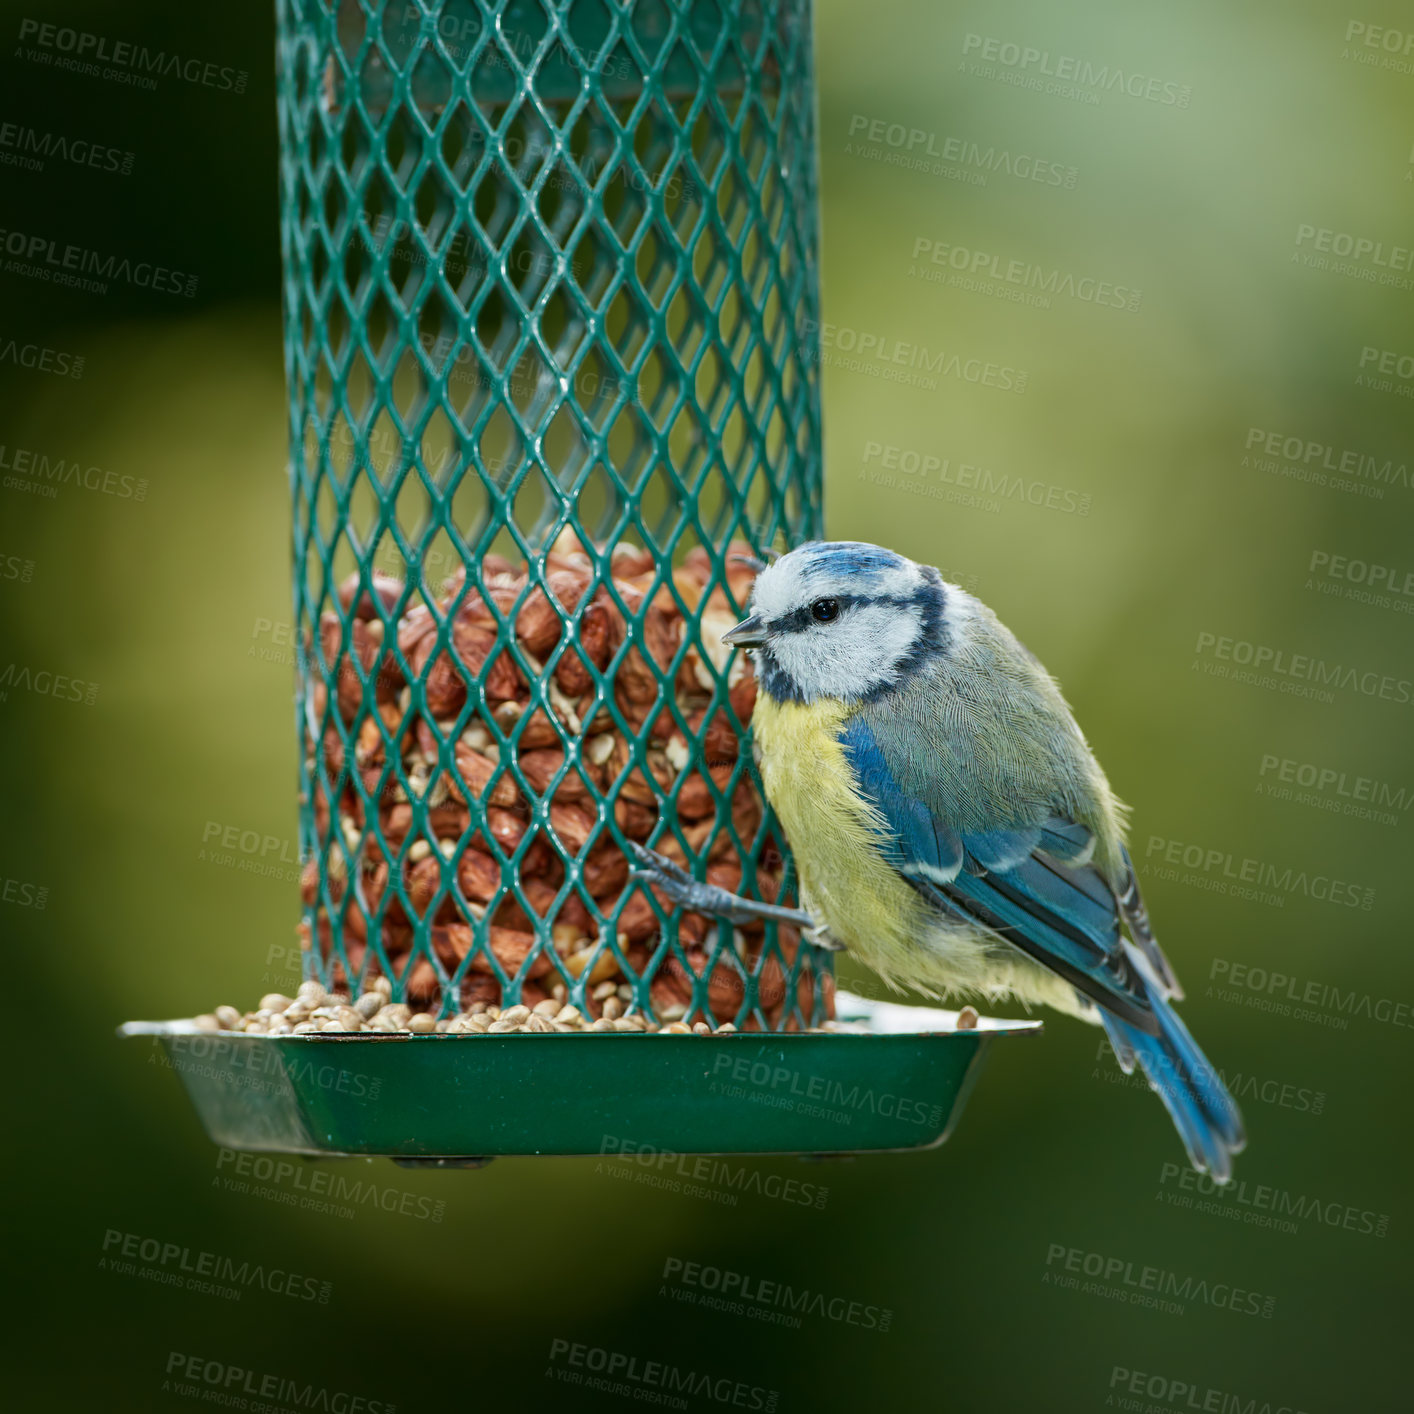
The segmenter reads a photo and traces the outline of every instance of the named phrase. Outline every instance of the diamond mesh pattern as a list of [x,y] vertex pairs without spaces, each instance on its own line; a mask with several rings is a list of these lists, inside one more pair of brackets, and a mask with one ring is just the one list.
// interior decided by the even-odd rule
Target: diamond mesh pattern
[[[716,809],[711,830],[689,838],[674,810],[683,781],[664,787],[649,769],[653,732],[669,713],[699,763],[705,726],[724,711],[737,731],[717,624],[701,627],[710,592],[722,587],[737,610],[746,589],[726,558],[730,540],[795,543],[822,533],[818,369],[798,331],[817,326],[815,137],[808,0],[396,0],[280,0],[278,49],[286,355],[290,391],[296,618],[305,651],[298,683],[302,844],[319,869],[305,919],[308,976],[390,975],[400,998],[418,967],[432,969],[446,1015],[474,963],[497,978],[508,1005],[546,957],[580,1003],[594,968],[570,975],[551,943],[557,912],[577,896],[648,1011],[652,976],[675,959],[705,1016],[710,970],[721,960],[743,972],[738,1024],[768,1025],[758,986],[768,966],[788,972],[788,998],[801,972],[828,972],[828,960],[803,945],[788,959],[772,929],[749,976],[725,924],[710,939],[710,966],[694,970],[664,908],[643,891],[661,924],[647,964],[630,968],[617,925],[638,891],[628,890],[606,917],[582,884],[586,857],[607,839],[622,847],[620,795],[631,780],[651,782],[660,816],[653,844],[675,837],[700,872],[725,835],[744,868],[740,891],[756,897],[755,867],[785,850],[769,812],[749,839],[739,837],[731,806],[751,763],[707,772]],[[602,669],[583,655],[595,702],[632,744],[622,770],[596,783],[579,755],[585,742],[557,717],[553,671],[579,645],[587,608],[604,593],[625,622],[625,639]],[[548,595],[566,630],[542,663],[517,644],[516,616],[547,584],[566,529],[591,551],[592,583],[572,610]],[[468,612],[479,613],[495,647],[452,714],[435,674]],[[489,947],[490,918],[507,898],[537,920],[534,948],[514,972]],[[436,851],[415,889],[407,879],[417,840],[433,841],[448,794],[467,803],[470,820],[453,851]],[[635,603],[614,588],[609,549],[623,541],[652,553],[653,586]],[[524,896],[519,867],[541,841],[564,860],[564,882],[551,904]],[[685,632],[669,664],[650,656],[652,600],[666,592],[682,612]],[[487,803],[504,776],[528,805],[527,827],[516,844],[497,838]],[[547,721],[564,758],[547,780],[529,779],[517,751]],[[654,670],[655,698],[630,720],[613,688],[630,660]],[[679,672],[706,670],[713,696],[695,731],[673,698]],[[474,839],[500,875],[484,903],[468,898],[459,859]],[[586,844],[572,849],[551,815],[569,787],[594,819]],[[437,947],[433,919],[449,898],[472,935],[465,957]],[[530,684],[531,706],[514,720],[499,712],[495,675],[510,670]],[[469,730],[496,764],[491,779],[467,788],[457,754]],[[411,952],[399,970],[383,948],[390,908],[412,927]],[[486,562],[527,559],[530,582],[509,602]],[[694,552],[711,567],[705,593],[686,598],[672,572]],[[437,759],[425,774],[408,770],[397,745],[414,729]],[[811,987],[810,1016],[792,1003],[770,1025],[806,1025],[821,1017],[823,987]],[[420,657],[397,632],[411,611],[429,619]],[[379,820],[388,798],[408,805],[397,833]],[[375,891],[366,871],[375,858],[394,862]]]

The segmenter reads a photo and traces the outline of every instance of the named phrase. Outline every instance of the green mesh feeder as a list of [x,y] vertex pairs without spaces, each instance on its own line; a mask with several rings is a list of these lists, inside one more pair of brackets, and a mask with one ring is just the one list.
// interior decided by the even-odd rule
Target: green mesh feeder
[[759,804],[748,752],[720,760],[721,731],[744,737],[741,673],[719,640],[750,592],[733,547],[797,543],[823,534],[817,287],[817,187],[810,15],[807,0],[396,0],[280,0],[278,49],[285,328],[291,431],[301,836],[305,857],[304,976],[356,993],[377,975],[417,1009],[445,1019],[490,988],[505,1007],[559,988],[569,1004],[591,1010],[599,977],[622,977],[632,1012],[739,1027],[727,1035],[163,1035],[212,1137],[231,1147],[449,1160],[503,1153],[603,1153],[617,1142],[682,1152],[827,1152],[928,1147],[946,1136],[992,1037],[1034,1026],[958,1031],[939,1012],[910,1016],[890,1034],[820,1034],[834,993],[829,957],[774,922],[748,943],[724,921],[697,928],[626,871],[630,840],[673,854],[700,877],[725,861],[735,892],[770,901],[791,892],[789,854],[775,821]]

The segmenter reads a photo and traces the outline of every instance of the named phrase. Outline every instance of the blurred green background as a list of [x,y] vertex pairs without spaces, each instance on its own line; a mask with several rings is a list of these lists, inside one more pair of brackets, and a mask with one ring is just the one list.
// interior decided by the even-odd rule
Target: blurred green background
[[[289,1376],[413,1411],[480,1397],[575,1409],[623,1400],[545,1376],[552,1339],[579,1341],[776,1390],[782,1411],[922,1399],[946,1409],[1229,1408],[1384,1411],[1407,1408],[1409,1082],[1411,705],[1347,685],[1325,702],[1220,676],[1223,637],[1403,681],[1412,678],[1410,488],[1411,270],[1382,285],[1373,251],[1347,271],[1307,264],[1325,230],[1370,239],[1396,268],[1414,242],[1414,60],[1402,50],[1409,11],[1389,3],[1224,5],[824,3],[817,14],[828,521],[832,535],[881,541],[942,568],[988,601],[1058,676],[1132,817],[1152,918],[1189,991],[1185,1019],[1242,1095],[1252,1141],[1237,1170],[1246,1189],[1206,1212],[1172,1173],[1183,1152],[1158,1101],[1117,1077],[1091,1030],[1057,1018],[1038,1041],[999,1047],[955,1137],[938,1152],[809,1166],[783,1160],[745,1167],[828,1186],[824,1209],[746,1194],[734,1206],[611,1179],[595,1160],[498,1161],[483,1172],[415,1175],[382,1164],[342,1166],[351,1177],[446,1203],[441,1223],[362,1205],[352,1218],[232,1190],[179,1087],[144,1043],[112,1039],[122,1019],[185,1014],[289,984],[298,887],[202,856],[213,823],[296,841],[285,451],[271,14],[136,1],[121,10],[69,0],[50,20],[249,71],[244,93],[171,81],[148,93],[29,62],[20,34],[34,7],[4,4],[1,121],[134,154],[130,175],[53,159],[28,171],[0,127],[4,228],[158,261],[200,280],[193,299],[127,288],[91,295],[2,270],[0,444],[85,468],[52,499],[6,481],[0,579],[9,663],[98,685],[92,702],[0,683],[6,766],[3,927],[13,974],[5,1030],[15,1085],[7,1200],[19,1261],[10,1389],[27,1408],[179,1409],[194,1402],[162,1388],[171,1351]],[[138,1234],[332,1282],[327,1305],[248,1289],[236,1303],[100,1268],[107,1232]],[[794,1329],[687,1303],[661,1275],[674,1257],[892,1310],[887,1333],[816,1315]],[[1088,1253],[1274,1297],[1269,1319],[1194,1300],[1176,1315],[1056,1283]],[[930,257],[945,246],[1141,292],[1135,310],[1059,293],[1041,308]],[[933,389],[894,381],[850,351],[863,333],[1025,372],[1022,392],[937,373]],[[1267,433],[1300,439],[1307,468],[1355,451],[1392,464],[1387,479],[1327,471],[1327,484],[1253,464]],[[1265,792],[1300,765],[1385,784],[1381,819],[1350,817],[1332,777],[1306,801]],[[1051,93],[1005,44],[1124,72],[1130,88]],[[885,160],[892,123],[961,158],[921,171]],[[1251,858],[1286,880],[1256,899],[1214,886]],[[997,170],[1003,149],[1074,173],[1057,185]],[[1289,977],[1311,1015],[1264,1006],[1273,969]],[[1393,584],[1373,596],[1337,558],[1390,568]],[[1301,875],[1352,885],[1355,908],[1310,896]],[[49,348],[74,377],[26,366],[11,345]],[[1243,1220],[1284,1203],[1301,1209],[1292,1232]],[[886,470],[888,447],[938,461],[928,474]]]

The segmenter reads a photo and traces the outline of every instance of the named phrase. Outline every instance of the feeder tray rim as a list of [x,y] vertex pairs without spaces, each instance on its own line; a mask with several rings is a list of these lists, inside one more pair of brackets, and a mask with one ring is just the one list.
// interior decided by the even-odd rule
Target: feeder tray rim
[[[612,1056],[601,1046],[547,1048],[531,1044],[571,1033],[498,1033],[477,1039],[436,1033],[330,1032],[278,1035],[207,1031],[190,1019],[129,1023],[118,1030],[123,1037],[148,1037],[164,1048],[213,1142],[234,1150],[429,1160],[519,1155],[599,1155],[648,1149],[683,1155],[744,1155],[919,1151],[941,1144],[953,1130],[993,1043],[1000,1037],[1038,1034],[1041,1023],[979,1019],[979,1026],[953,1030],[954,1012],[871,1002],[845,994],[837,1000],[844,1015],[877,1021],[877,1031],[856,1023],[836,1032],[665,1033],[679,1044],[620,1046]],[[628,1042],[644,1032],[575,1032]],[[346,1049],[304,1050],[302,1043],[331,1043]],[[407,1042],[450,1042],[436,1051]]]

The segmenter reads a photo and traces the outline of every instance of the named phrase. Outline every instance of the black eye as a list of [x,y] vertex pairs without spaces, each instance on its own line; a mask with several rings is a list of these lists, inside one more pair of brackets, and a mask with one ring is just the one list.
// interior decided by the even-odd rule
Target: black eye
[[828,623],[833,621],[839,616],[840,608],[838,600],[831,598],[823,598],[813,602],[810,607],[810,611],[814,620],[821,623]]

